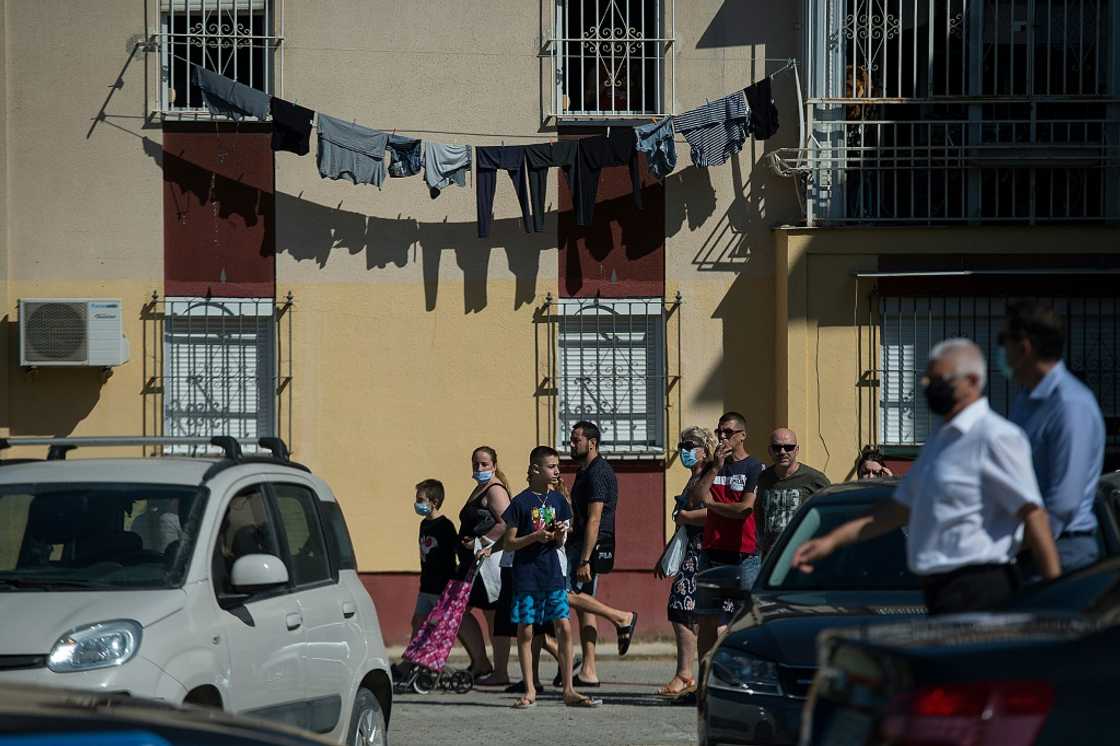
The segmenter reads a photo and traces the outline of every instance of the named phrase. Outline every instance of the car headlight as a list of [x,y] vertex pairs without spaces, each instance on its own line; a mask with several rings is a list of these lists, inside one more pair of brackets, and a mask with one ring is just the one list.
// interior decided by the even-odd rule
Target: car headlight
[[132,658],[138,651],[142,635],[142,625],[130,620],[113,620],[77,628],[64,635],[54,644],[48,658],[47,666],[52,671],[61,673],[84,671],[122,665]]
[[778,666],[773,662],[754,657],[742,651],[721,647],[712,657],[710,675],[708,683],[709,687],[758,694],[781,695],[781,690],[778,678]]

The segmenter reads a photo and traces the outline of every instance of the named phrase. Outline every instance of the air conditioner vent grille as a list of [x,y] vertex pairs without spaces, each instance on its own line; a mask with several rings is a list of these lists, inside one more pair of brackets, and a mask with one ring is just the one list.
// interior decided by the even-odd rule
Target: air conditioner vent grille
[[87,311],[85,303],[48,302],[39,304],[29,304],[25,310],[28,314],[26,328],[28,344],[26,353],[28,361],[84,361],[87,356],[88,337],[86,315]]

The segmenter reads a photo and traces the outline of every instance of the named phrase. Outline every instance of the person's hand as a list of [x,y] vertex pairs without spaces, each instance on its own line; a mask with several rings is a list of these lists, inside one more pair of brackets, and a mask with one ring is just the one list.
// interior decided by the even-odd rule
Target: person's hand
[[715,449],[714,460],[716,463],[722,465],[732,454],[734,450],[734,447],[729,439],[720,442]]
[[576,579],[582,583],[590,583],[592,580],[592,575],[590,565],[588,562],[579,566],[576,570]]
[[654,568],[653,573],[655,579],[660,580],[664,579],[667,577],[662,570],[660,563]]
[[479,551],[475,555],[476,559],[485,559],[490,557],[492,553],[492,549],[493,545],[489,545],[484,547]]
[[678,511],[673,515],[674,523],[678,527],[684,525],[683,520],[681,515],[681,511]]
[[543,528],[533,533],[535,542],[545,544],[555,540],[555,533],[546,528]]
[[820,538],[810,540],[801,545],[795,552],[792,562],[792,566],[805,573],[811,573],[814,569],[812,563],[823,559],[832,553],[836,548],[835,541],[828,535]]
[[893,477],[894,475],[892,471],[888,467],[882,466],[881,476],[886,477]]

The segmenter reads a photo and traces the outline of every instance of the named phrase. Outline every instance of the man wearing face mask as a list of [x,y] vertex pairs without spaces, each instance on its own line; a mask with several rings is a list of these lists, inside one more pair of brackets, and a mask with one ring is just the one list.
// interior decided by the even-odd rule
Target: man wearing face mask
[[1051,305],[1032,300],[1024,300],[1009,305],[997,352],[997,362],[1004,375],[1024,387],[1012,406],[1010,420],[1024,429],[1031,443],[1034,469],[1064,572],[1068,572],[1095,563],[1099,552],[1095,534],[1097,523],[1093,510],[1098,478],[1103,466],[1105,432],[1103,416],[1093,393],[1067,369],[1061,358],[1064,347],[1064,324]]
[[1054,578],[1060,574],[1060,563],[1031,463],[1030,446],[1022,430],[991,410],[983,394],[987,367],[978,346],[966,339],[949,339],[933,347],[923,382],[925,396],[931,412],[944,418],[941,426],[932,433],[891,499],[883,502],[869,515],[847,522],[824,536],[810,540],[797,549],[792,563],[804,573],[840,547],[879,536],[906,525],[908,561],[911,571],[920,576],[929,614],[943,614],[996,609],[1018,588],[1018,572],[1012,562],[1024,537],[1044,578]]

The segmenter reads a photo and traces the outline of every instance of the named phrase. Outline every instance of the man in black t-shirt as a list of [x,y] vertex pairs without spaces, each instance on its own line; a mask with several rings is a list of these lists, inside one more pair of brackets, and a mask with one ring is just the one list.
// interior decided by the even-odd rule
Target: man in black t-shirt
[[593,554],[598,546],[600,552],[609,551],[613,554],[618,490],[617,480],[612,468],[598,452],[601,435],[598,426],[584,420],[573,427],[570,439],[570,456],[580,467],[572,487],[573,529],[567,545],[570,583],[569,605],[577,611],[583,657],[582,667],[575,681],[575,686],[598,687],[599,681],[596,666],[597,627],[595,617],[600,616],[612,623],[616,629],[619,655],[625,655],[632,641],[638,613],[622,611],[608,606],[595,598],[597,579],[592,563]]
[[798,461],[799,449],[796,434],[788,428],[780,428],[771,433],[769,449],[773,464],[759,476],[756,492],[756,504],[759,548],[764,555],[769,551],[801,505],[810,495],[830,485],[830,480],[821,472]]

